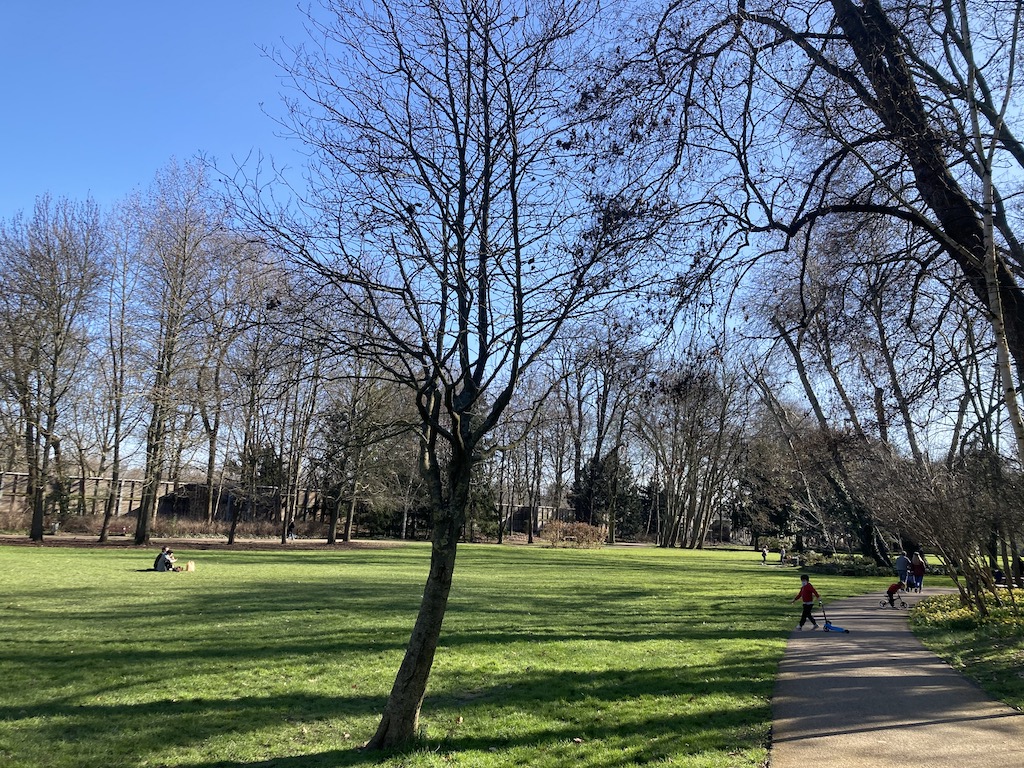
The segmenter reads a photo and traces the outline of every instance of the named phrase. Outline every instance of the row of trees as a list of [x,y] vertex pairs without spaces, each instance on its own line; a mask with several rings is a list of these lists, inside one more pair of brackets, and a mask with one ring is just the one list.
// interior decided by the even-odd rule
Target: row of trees
[[[769,294],[758,297],[767,338],[777,345],[807,404],[828,461],[819,470],[838,502],[872,529],[881,523],[927,537],[974,586],[990,581],[984,538],[1000,539],[1015,566],[1020,530],[1012,478],[1020,468],[1024,439],[1017,399],[1024,359],[1019,212],[1015,202],[1022,163],[1015,110],[1021,6],[1014,2],[881,3],[877,0],[792,0],[782,3],[674,5],[656,19],[647,57],[629,59],[627,80],[646,72],[654,98],[624,99],[634,115],[683,116],[671,122],[681,133],[681,182],[712,241],[709,250],[715,259],[758,271],[770,255]],[[728,169],[706,184],[709,161]],[[978,467],[989,467],[980,493]],[[961,526],[948,522],[949,512],[960,515]]]
[[513,494],[526,504],[572,505],[578,520],[608,525],[609,539],[642,530],[664,545],[700,546],[717,514],[758,533],[801,534],[831,549],[860,549],[884,563],[893,544],[927,544],[964,577],[964,595],[982,610],[993,564],[1018,571],[1023,523],[1019,495],[1024,426],[1016,398],[1024,367],[1024,322],[1017,197],[1024,154],[1014,132],[1021,3],[998,0],[895,3],[813,0],[667,3],[622,13],[580,0],[412,4],[395,0],[369,6],[332,1],[309,23],[314,45],[275,52],[288,85],[285,128],[306,145],[311,161],[301,190],[250,167],[229,178],[227,197],[214,196],[202,165],[171,166],[149,191],[102,218],[92,205],[42,199],[31,217],[16,216],[2,227],[6,459],[29,473],[34,537],[41,537],[48,488],[74,455],[81,471],[119,473],[134,450],[148,482],[135,535],[144,542],[159,480],[196,464],[207,484],[229,477],[252,493],[273,464],[286,499],[309,483],[332,499],[333,529],[368,503],[424,504],[431,514],[432,558],[421,610],[373,746],[390,746],[413,738],[451,586],[457,544],[475,518]]
[[[198,463],[212,485],[235,465],[237,474],[254,481],[258,454],[269,445],[279,454],[301,453],[302,421],[314,397],[305,389],[303,372],[316,363],[308,344],[266,321],[269,303],[287,278],[266,256],[266,249],[247,242],[229,227],[226,207],[215,199],[200,163],[168,166],[149,190],[102,216],[93,203],[40,198],[31,214],[16,214],[0,228],[3,290],[4,468],[27,471],[33,539],[42,537],[44,515],[52,504],[68,513],[67,477],[112,476],[113,484],[130,465],[145,473],[136,536],[145,542],[161,478],[182,476]],[[103,537],[117,499],[109,498]]]

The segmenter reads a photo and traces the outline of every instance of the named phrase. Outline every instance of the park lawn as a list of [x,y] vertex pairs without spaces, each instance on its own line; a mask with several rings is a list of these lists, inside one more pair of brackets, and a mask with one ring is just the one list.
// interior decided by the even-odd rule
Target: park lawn
[[1017,617],[1009,604],[1008,592],[1002,606],[997,605],[993,597],[989,599],[989,617],[982,619],[974,610],[961,606],[958,595],[933,596],[918,604],[911,612],[910,620],[912,629],[925,646],[967,677],[971,679],[992,696],[1019,710],[1024,710],[1024,620]]
[[[761,766],[766,762],[775,672],[800,609],[789,602],[799,586],[796,569],[762,566],[753,552],[689,552],[631,547],[584,551],[514,546],[464,545],[460,550],[452,597],[422,714],[420,742],[405,753],[381,754],[358,751],[375,729],[417,611],[430,553],[427,545],[324,551],[178,551],[179,561],[196,560],[196,573],[147,573],[156,549],[0,548],[0,764],[13,768],[115,768],[126,766],[201,768],[356,766],[700,766]],[[878,588],[879,580],[816,576],[814,583],[828,600]]]

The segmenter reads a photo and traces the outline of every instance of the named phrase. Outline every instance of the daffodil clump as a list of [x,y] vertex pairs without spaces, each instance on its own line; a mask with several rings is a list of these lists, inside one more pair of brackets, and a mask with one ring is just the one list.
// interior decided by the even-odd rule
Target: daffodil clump
[[919,603],[911,612],[911,626],[925,645],[994,696],[1019,709],[1024,709],[1024,592],[1007,592],[1003,595],[986,597],[986,615],[982,615],[975,605],[962,605],[958,595],[944,595],[932,597]]

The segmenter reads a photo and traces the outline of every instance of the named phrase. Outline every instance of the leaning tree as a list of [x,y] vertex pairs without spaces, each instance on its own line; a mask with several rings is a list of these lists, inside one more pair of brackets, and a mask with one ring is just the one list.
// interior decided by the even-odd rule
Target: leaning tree
[[[916,246],[891,255],[901,269],[878,271],[876,286],[910,296],[901,322],[909,324],[926,319],[916,309],[921,286],[946,286],[950,299],[964,300],[989,323],[999,375],[1001,416],[1015,429],[1018,462],[1024,460],[1024,423],[1016,394],[1024,374],[1024,247],[1015,203],[1024,165],[1019,102],[1020,32],[1024,4],[1018,0],[923,0],[919,2],[868,0],[667,0],[651,22],[638,50],[624,45],[605,70],[595,70],[591,104],[596,114],[611,112],[610,141],[627,146],[663,138],[662,152],[689,200],[693,229],[691,267],[694,277],[722,274],[721,266],[741,266],[731,277],[743,282],[753,261],[772,264],[781,251],[803,257],[793,288],[795,315],[775,325],[775,339],[802,358],[816,309],[808,259],[838,234],[854,233],[867,222],[885,220],[889,229]],[[890,370],[878,386],[890,388],[902,422],[914,416],[907,407],[911,392],[895,390]],[[844,248],[836,253],[849,267],[866,262],[886,266],[879,254]],[[927,451],[907,432],[907,450],[923,464]],[[934,324],[919,335],[926,348],[943,329]],[[854,506],[857,499],[837,484],[836,491]],[[675,137],[656,130],[665,125],[676,126]]]
[[[1024,6],[1019,0],[932,0],[882,3],[878,0],[669,0],[651,23],[638,51],[624,44],[607,77],[598,69],[591,92],[596,111],[615,113],[608,131],[618,144],[645,143],[664,136],[661,155],[673,165],[692,205],[694,275],[707,276],[726,264],[740,265],[784,251],[810,254],[840,228],[883,217],[921,246],[907,256],[906,291],[953,266],[974,306],[989,321],[997,347],[1003,397],[1019,446],[1024,446],[1024,428],[1015,394],[1024,373],[1024,290],[1020,277],[1024,254],[1014,202],[1024,165],[1018,92],[1021,17]],[[677,128],[675,137],[651,131],[668,123]],[[810,304],[806,283],[799,282],[800,300]],[[849,250],[848,262],[857,264],[866,254]]]
[[334,309],[351,327],[370,330],[348,353],[369,358],[377,374],[403,386],[415,402],[421,471],[429,489],[433,511],[431,560],[418,617],[371,748],[389,747],[413,740],[451,589],[457,542],[464,528],[474,467],[495,445],[484,440],[499,422],[522,377],[561,333],[568,318],[599,310],[633,285],[640,254],[665,208],[623,170],[603,173],[599,163],[588,164],[573,139],[573,82],[595,37],[590,6],[574,0],[544,0],[527,8],[504,2],[350,3],[331,0],[327,17],[310,18],[315,44],[276,53],[292,87],[287,124],[309,149],[308,184],[289,206],[272,206],[283,194],[278,186],[273,196],[257,176],[241,183],[249,220],[314,279],[334,289]]

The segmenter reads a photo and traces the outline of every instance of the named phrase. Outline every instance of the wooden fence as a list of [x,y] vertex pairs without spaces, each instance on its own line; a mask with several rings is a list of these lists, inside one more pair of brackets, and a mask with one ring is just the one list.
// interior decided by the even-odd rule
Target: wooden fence
[[[206,514],[205,484],[165,481],[160,483],[158,512],[161,516],[178,514],[182,517],[197,518]],[[115,490],[110,478],[90,477],[86,478],[67,478],[68,510],[70,514],[103,515],[107,500]],[[15,472],[0,473],[0,511],[17,514],[27,509],[27,474]],[[123,479],[118,482],[114,517],[124,517],[134,512],[141,500],[143,481],[139,479]],[[299,519],[324,518],[328,511],[321,506],[316,490],[302,488],[295,493],[294,516]],[[285,502],[277,488],[259,487],[259,518],[280,519],[285,509]],[[527,533],[531,517],[531,507],[519,504],[505,504],[504,511],[506,531]],[[572,511],[566,508],[556,509],[551,506],[539,505],[536,512],[536,533],[550,520],[572,520]],[[214,519],[231,519],[229,500],[233,492],[220,489]]]
[[[70,500],[69,511],[74,514],[102,514],[107,500],[112,493],[112,484],[110,478],[69,478],[67,488]],[[27,506],[26,494],[28,485],[28,477],[26,473],[6,472],[0,474],[0,508],[8,512],[18,512]],[[115,511],[115,516],[123,516],[133,509],[141,497],[142,480],[127,479],[119,481],[118,507]],[[172,490],[175,484],[171,482],[161,483],[161,495]]]
[[[98,515],[103,513],[108,499],[116,491],[117,506],[114,511],[114,517],[126,516],[135,511],[141,500],[143,479],[121,479],[115,489],[110,478],[99,477],[81,478],[66,478],[66,492],[68,496],[68,510],[70,514]],[[19,513],[27,508],[27,497],[28,477],[26,473],[6,472],[0,474],[0,511]],[[157,497],[161,502],[161,513],[181,510],[180,506],[164,505],[164,500],[173,500],[181,497],[188,488],[203,487],[203,483],[186,483],[179,481],[161,481]],[[316,492],[311,489],[300,489],[296,495],[296,517],[303,517],[314,512],[318,504]],[[256,489],[262,498],[280,498],[277,488],[261,487]],[[218,506],[222,518],[225,503],[221,502]],[[205,494],[203,494],[203,513],[205,515]],[[191,509],[193,516],[199,511]]]

